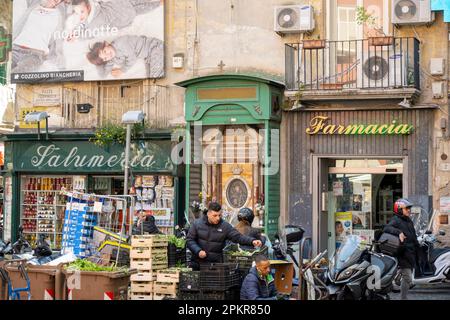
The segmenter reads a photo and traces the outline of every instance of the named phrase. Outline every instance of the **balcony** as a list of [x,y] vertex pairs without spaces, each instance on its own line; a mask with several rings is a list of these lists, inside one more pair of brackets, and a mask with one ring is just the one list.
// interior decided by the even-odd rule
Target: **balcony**
[[285,79],[287,96],[297,97],[301,96],[302,101],[357,99],[395,99],[412,98],[420,93],[419,41],[411,37],[399,38],[390,37],[370,39],[343,41],[335,41],[317,40],[286,44],[285,49]]

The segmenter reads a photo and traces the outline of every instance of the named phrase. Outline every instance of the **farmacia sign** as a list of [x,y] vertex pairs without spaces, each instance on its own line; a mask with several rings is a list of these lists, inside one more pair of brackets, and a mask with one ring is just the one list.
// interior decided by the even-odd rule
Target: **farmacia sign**
[[331,135],[408,135],[412,133],[414,129],[413,125],[399,123],[395,120],[388,124],[352,124],[346,125],[329,123],[330,118],[326,116],[316,116],[310,120],[310,126],[306,129],[306,133],[310,135],[322,134]]

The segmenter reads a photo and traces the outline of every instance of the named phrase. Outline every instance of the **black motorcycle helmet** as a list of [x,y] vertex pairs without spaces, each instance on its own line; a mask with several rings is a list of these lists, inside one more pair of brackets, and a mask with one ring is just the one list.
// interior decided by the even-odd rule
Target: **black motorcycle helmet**
[[243,208],[241,208],[238,213],[238,221],[246,221],[251,225],[255,217],[252,209],[245,207]]

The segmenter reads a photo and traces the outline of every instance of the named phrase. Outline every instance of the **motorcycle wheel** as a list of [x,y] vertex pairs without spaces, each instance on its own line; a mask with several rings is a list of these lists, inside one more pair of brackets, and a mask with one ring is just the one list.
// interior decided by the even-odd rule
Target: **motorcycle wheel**
[[354,298],[352,294],[347,290],[342,290],[336,294],[336,300],[354,300]]

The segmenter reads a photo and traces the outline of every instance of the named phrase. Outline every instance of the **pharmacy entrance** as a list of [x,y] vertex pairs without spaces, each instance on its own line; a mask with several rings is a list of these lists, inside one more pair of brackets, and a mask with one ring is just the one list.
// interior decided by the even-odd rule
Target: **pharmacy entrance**
[[327,183],[327,191],[322,193],[323,210],[322,214],[327,216],[327,225],[322,227],[328,230],[320,233],[327,234],[327,246],[330,256],[343,243],[348,235],[358,235],[369,242],[375,237],[376,232],[389,222],[393,214],[393,205],[396,200],[404,196],[403,187],[403,159],[323,159],[330,164],[326,177]]

